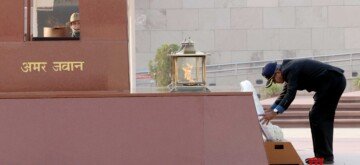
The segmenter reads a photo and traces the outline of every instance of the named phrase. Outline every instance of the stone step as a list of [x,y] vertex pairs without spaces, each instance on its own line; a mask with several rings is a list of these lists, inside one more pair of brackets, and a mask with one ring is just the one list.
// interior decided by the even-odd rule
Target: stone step
[[[307,111],[286,111],[286,112],[282,114],[277,116],[276,119],[308,119],[309,112]],[[335,117],[337,119],[360,119],[360,111],[337,111]]]
[[[340,111],[360,111],[360,103],[339,103],[338,106],[337,110]],[[311,104],[294,104],[290,106],[287,111],[309,111],[313,105]],[[263,107],[267,109],[271,107],[271,105],[263,105]]]
[[342,103],[360,103],[360,96],[345,96],[341,97],[341,98],[339,102]]
[[[297,128],[310,127],[309,120],[307,119],[274,119],[270,122],[272,122],[272,124],[277,125],[282,128]],[[335,119],[335,121],[334,126],[337,128],[346,127],[350,127],[354,128],[355,127],[359,128],[360,126],[360,119]]]

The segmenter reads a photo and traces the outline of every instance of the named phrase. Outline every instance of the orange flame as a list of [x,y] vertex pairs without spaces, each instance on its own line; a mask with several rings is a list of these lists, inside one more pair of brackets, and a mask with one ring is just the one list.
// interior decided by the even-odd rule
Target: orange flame
[[185,67],[182,68],[182,69],[184,72],[184,78],[190,82],[191,83],[195,82],[192,77],[191,75],[191,71],[193,67],[192,65],[187,63]]

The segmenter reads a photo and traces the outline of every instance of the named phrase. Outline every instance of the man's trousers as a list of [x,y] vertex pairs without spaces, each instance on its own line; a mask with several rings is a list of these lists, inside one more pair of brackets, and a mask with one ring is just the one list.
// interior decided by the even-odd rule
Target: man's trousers
[[309,114],[310,125],[312,134],[313,146],[315,157],[322,157],[326,160],[334,160],[333,149],[333,140],[334,120],[336,109],[341,96],[346,86],[346,80],[343,75],[335,72],[330,71],[326,77],[328,84],[318,91],[317,90],[314,96],[314,100],[315,102]]

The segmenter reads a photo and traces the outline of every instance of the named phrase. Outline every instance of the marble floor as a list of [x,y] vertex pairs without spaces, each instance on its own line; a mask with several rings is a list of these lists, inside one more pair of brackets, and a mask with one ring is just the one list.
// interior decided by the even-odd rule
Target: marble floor
[[[334,151],[335,161],[334,165],[360,165],[360,128],[335,128],[334,133]],[[282,128],[285,139],[291,142],[298,153],[302,160],[309,157],[313,157],[312,141],[311,138],[310,128]]]

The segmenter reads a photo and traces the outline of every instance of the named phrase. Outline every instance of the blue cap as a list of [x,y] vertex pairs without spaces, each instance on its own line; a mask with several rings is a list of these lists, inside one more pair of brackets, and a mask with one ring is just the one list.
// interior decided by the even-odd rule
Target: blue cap
[[268,80],[266,84],[266,88],[270,87],[271,86],[273,82],[273,78],[274,78],[273,76],[276,70],[277,66],[277,62],[275,61],[276,62],[271,62],[265,65],[262,70],[262,76],[263,76]]

